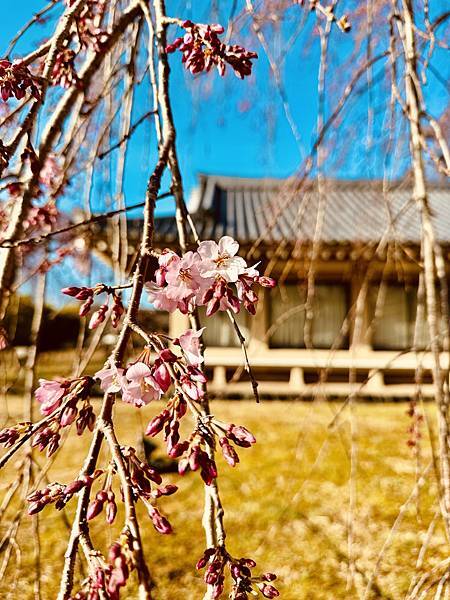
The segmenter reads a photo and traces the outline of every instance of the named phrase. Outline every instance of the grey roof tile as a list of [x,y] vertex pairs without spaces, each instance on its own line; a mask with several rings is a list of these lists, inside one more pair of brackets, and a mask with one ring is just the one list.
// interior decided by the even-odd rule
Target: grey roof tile
[[[309,182],[301,189],[297,189],[293,180],[249,179],[208,175],[201,177],[199,186],[193,193],[191,206],[194,219],[202,239],[216,239],[224,235],[231,235],[244,244],[259,238],[278,241],[311,241],[315,237],[326,243],[375,242],[384,239],[416,244],[420,242],[420,218],[417,207],[412,198],[411,189],[402,184],[384,194],[381,181],[325,181],[320,203],[315,185]],[[429,202],[438,240],[443,243],[450,243],[450,186],[432,185],[429,189]],[[156,237],[160,242],[169,243],[177,238],[174,218],[164,217],[156,220]],[[319,205],[323,211],[322,218],[318,219]]]

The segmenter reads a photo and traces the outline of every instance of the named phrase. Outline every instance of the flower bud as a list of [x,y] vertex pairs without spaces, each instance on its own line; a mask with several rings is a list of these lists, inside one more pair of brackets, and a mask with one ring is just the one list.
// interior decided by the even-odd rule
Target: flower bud
[[117,506],[115,502],[116,501],[108,501],[107,505],[106,506],[106,520],[110,525],[114,522],[117,512]]
[[42,511],[46,504],[41,501],[37,501],[32,503],[29,507],[27,512],[29,516],[30,515],[36,514],[41,511]]
[[163,427],[166,422],[170,417],[169,411],[165,410],[162,413],[154,417],[149,423],[145,431],[145,435],[151,436],[153,437],[162,431]]
[[260,590],[262,594],[265,598],[274,598],[279,596],[280,594],[278,590],[273,586],[269,584],[264,584],[260,589]]
[[239,457],[234,449],[225,437],[219,439],[219,443],[222,449],[222,453],[225,459],[230,466],[234,467],[239,461]]
[[67,485],[64,490],[64,493],[66,496],[70,496],[80,491],[82,488],[86,486],[86,485],[82,480],[78,479],[79,480],[75,480]]
[[171,362],[176,362],[178,359],[176,355],[170,350],[170,349],[166,348],[160,352],[159,353],[159,358],[164,362],[173,363]]
[[60,423],[61,427],[65,427],[73,423],[76,418],[78,412],[75,406],[66,406],[63,411],[60,418]]
[[86,300],[93,295],[93,291],[90,288],[84,287],[80,289],[80,291],[74,297],[78,300]]
[[231,424],[227,427],[226,436],[239,446],[244,447],[249,447],[256,442],[256,440],[252,433],[243,426],[238,426]]
[[219,309],[220,305],[220,299],[213,297],[208,303],[207,305],[206,314],[207,317],[212,316]]
[[81,292],[81,288],[74,286],[70,286],[62,289],[61,290],[62,293],[69,296],[74,297],[75,297]]
[[168,455],[172,458],[177,458],[181,456],[187,450],[189,446],[189,442],[187,441],[183,441],[185,442],[178,443],[172,446],[168,451]]
[[154,527],[159,533],[167,535],[167,534],[171,534],[173,530],[171,525],[167,519],[159,513],[159,511],[154,507],[149,508],[149,513]]
[[96,499],[92,501],[91,501],[88,507],[86,517],[88,521],[93,519],[101,513],[103,509],[103,503],[101,502],[97,499]]
[[79,310],[79,316],[82,317],[86,316],[90,311],[91,307],[93,304],[93,297],[89,297],[81,306]]
[[94,329],[98,327],[105,319],[108,306],[107,304],[102,304],[98,310],[94,312],[90,320],[89,325],[88,324],[89,329]]

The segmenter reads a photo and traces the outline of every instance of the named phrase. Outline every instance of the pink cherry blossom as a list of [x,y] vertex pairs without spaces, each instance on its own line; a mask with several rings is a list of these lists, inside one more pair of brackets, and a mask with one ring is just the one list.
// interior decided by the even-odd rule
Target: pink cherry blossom
[[153,376],[149,366],[142,362],[137,362],[126,370],[122,383],[122,399],[126,402],[139,407],[147,404],[153,400],[161,398],[162,390]]
[[169,262],[165,278],[168,285],[166,293],[168,298],[179,301],[189,299],[203,291],[207,284],[200,274],[199,269],[199,265],[201,261],[199,254],[189,251],[180,258],[177,256]]
[[43,379],[39,379],[39,386],[35,392],[35,398],[41,405],[40,409],[43,415],[49,415],[61,405],[61,401],[67,390],[67,385],[57,381],[51,381]]
[[178,303],[176,300],[168,298],[165,288],[159,286],[155,283],[151,281],[148,281],[145,286],[148,296],[150,302],[157,310],[161,310],[169,312],[174,312],[178,307]]
[[94,378],[99,379],[101,383],[100,384],[101,389],[106,392],[111,393],[115,393],[121,391],[121,384],[123,376],[124,369],[114,366],[112,367],[105,367],[95,373]]
[[205,328],[201,328],[200,330],[196,331],[192,329],[189,329],[178,338],[179,344],[185,356],[186,360],[190,365],[197,366],[204,362],[204,358],[201,356],[200,347],[200,339]]
[[212,240],[200,242],[198,249],[198,253],[202,260],[199,266],[199,270],[202,277],[209,278],[221,277],[228,282],[236,282],[240,274],[244,272],[247,267],[245,260],[241,257],[235,256],[239,249],[239,243],[229,236],[222,236],[218,244]]

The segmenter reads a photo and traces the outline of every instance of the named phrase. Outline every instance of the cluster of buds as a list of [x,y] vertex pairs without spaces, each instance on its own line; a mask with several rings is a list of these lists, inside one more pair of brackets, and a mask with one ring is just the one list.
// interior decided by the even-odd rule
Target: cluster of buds
[[276,283],[272,278],[261,276],[255,266],[248,267],[245,260],[237,255],[239,243],[229,236],[223,236],[218,243],[211,240],[201,242],[196,252],[188,251],[181,257],[173,251],[165,250],[158,259],[159,266],[155,273],[155,280],[146,284],[150,302],[158,309],[172,312],[178,309],[183,313],[191,311],[197,306],[206,306],[206,315],[210,316],[219,310],[224,311],[230,309],[235,313],[239,312],[242,305],[250,314],[255,314],[258,297],[252,288],[256,285],[273,288]]
[[257,590],[266,598],[275,598],[279,596],[279,591],[270,583],[276,579],[276,575],[272,573],[267,573],[256,577],[252,575],[252,570],[256,565],[254,560],[247,558],[236,559],[231,556],[222,545],[216,548],[208,548],[204,553],[197,563],[196,568],[199,570],[207,567],[204,578],[205,582],[212,587],[212,591],[211,598],[216,599],[220,598],[224,590],[225,578],[225,569],[228,568],[231,576],[232,582],[230,597],[233,600],[248,600],[249,596],[253,596],[257,595]]
[[56,420],[51,422],[49,426],[44,427],[35,434],[32,439],[32,446],[36,448],[41,452],[47,449],[47,457],[50,457],[59,447],[60,438],[59,427]]
[[0,62],[0,94],[4,102],[7,101],[10,97],[14,97],[19,100],[25,97],[27,90],[34,98],[39,100],[41,96],[40,87],[40,82],[38,78],[32,75],[28,68],[22,61],[18,60],[12,62],[3,58]]
[[[51,418],[44,420],[41,427],[34,433],[31,441],[32,445],[42,451],[47,448],[47,456],[51,456],[59,447],[61,429],[70,425],[76,420],[77,433],[81,435],[87,427],[92,431],[95,423],[95,415],[89,401],[90,390],[94,382],[90,377],[83,377],[72,380],[52,381],[40,379],[39,386],[35,392],[35,397],[40,404],[42,414]],[[20,435],[29,431],[29,427],[24,429],[25,424],[20,424],[13,428],[8,428],[0,433],[0,440],[4,439],[3,444],[10,445],[17,440]],[[79,401],[83,403],[82,408],[78,408]]]
[[179,432],[179,422],[187,412],[187,406],[186,402],[181,395],[176,393],[169,401],[164,409],[149,422],[146,429],[145,434],[154,437],[164,430],[164,439],[167,445],[167,454],[173,458],[180,456],[186,448],[184,448],[180,453],[179,448],[180,446],[179,441],[180,437]]
[[[79,39],[82,46],[88,47],[92,49],[96,52],[100,52],[103,44],[106,40],[107,36],[106,32],[101,28],[101,24],[106,7],[106,0],[87,0],[83,8],[77,17],[75,23],[76,31]],[[74,5],[75,0],[66,0],[68,6]]]
[[125,587],[130,574],[134,567],[133,550],[132,551],[133,543],[129,533],[126,531],[122,533],[119,541],[113,543],[109,549],[107,559],[96,557],[98,564],[93,575],[92,575],[82,583],[82,590],[69,600],[99,600],[103,599],[114,600],[119,600],[121,588]]
[[218,24],[196,24],[188,19],[180,24],[186,31],[185,35],[178,38],[172,43],[166,47],[166,52],[171,53],[179,49],[182,54],[182,61],[187,69],[193,74],[211,70],[215,66],[222,77],[225,73],[227,64],[231,66],[237,76],[242,79],[251,74],[252,66],[252,60],[258,57],[257,53],[249,51],[238,45],[232,45],[224,44],[218,36],[224,33],[224,28]]
[[161,485],[162,481],[161,474],[147,463],[140,460],[137,456],[134,448],[128,447],[123,449],[123,453],[126,460],[132,486],[133,493],[136,499],[140,498],[146,507],[153,524],[155,530],[162,534],[168,534],[172,533],[172,527],[168,519],[159,512],[155,505],[156,499],[174,494],[177,490],[177,486],[170,484],[160,487],[155,487]]
[[7,448],[13,446],[22,436],[22,435],[26,434],[31,430],[32,426],[32,422],[21,422],[11,427],[6,427],[0,431],[0,444]]
[[188,470],[195,471],[200,470],[201,477],[207,485],[211,485],[217,475],[217,468],[214,460],[205,449],[214,447],[214,436],[207,424],[199,421],[196,429],[188,439],[181,441],[179,432],[180,422],[187,410],[187,403],[177,392],[168,403],[165,409],[151,420],[146,429],[145,434],[153,437],[164,431],[164,439],[167,445],[168,455],[172,458],[181,458],[178,464],[178,473],[183,476]]
[[96,329],[101,323],[105,321],[109,308],[109,302],[112,297],[112,307],[110,313],[111,323],[115,329],[119,325],[120,319],[124,312],[124,307],[119,294],[115,289],[100,283],[92,287],[84,287],[70,286],[62,289],[61,292],[80,301],[84,301],[79,310],[79,315],[83,317],[89,313],[94,303],[94,297],[103,293],[107,293],[107,299],[91,316],[89,324],[89,329]]
[[205,436],[204,432],[195,431],[191,436],[183,445],[187,447],[182,458],[178,464],[178,471],[180,475],[184,475],[189,468],[192,472],[200,469],[200,475],[206,485],[211,485],[217,476],[217,468],[213,457],[209,455],[205,448],[212,447],[213,442],[209,439],[205,440],[205,437],[209,438],[209,435]]
[[242,448],[249,448],[252,444],[256,443],[256,439],[250,431],[241,425],[237,426],[233,424],[226,424],[211,417],[210,424],[210,428],[218,437],[219,442],[224,458],[229,465],[233,467],[239,462],[239,457],[236,450],[232,444]]
[[51,77],[53,85],[58,85],[66,89],[67,89],[74,85],[79,85],[80,81],[76,72],[75,63],[76,54],[73,49],[66,47],[57,54]]
[[26,498],[29,503],[28,514],[32,515],[41,511],[49,504],[54,504],[57,510],[61,510],[74,495],[86,487],[91,487],[92,483],[104,472],[98,469],[91,475],[84,475],[77,479],[66,485],[55,482],[51,483],[41,490],[36,490]]
[[87,520],[91,520],[98,516],[102,512],[105,505],[106,505],[106,511],[105,509],[107,523],[111,524],[114,522],[117,512],[117,505],[115,501],[115,494],[111,488],[98,491],[94,499],[90,503],[87,510]]

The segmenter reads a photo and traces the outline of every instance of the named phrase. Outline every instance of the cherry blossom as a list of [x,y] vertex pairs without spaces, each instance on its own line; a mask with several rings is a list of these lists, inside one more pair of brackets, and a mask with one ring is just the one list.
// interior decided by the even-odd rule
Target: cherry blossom
[[169,312],[174,312],[179,306],[179,302],[173,299],[170,299],[167,295],[166,288],[160,287],[156,283],[152,282],[147,282],[145,286],[148,296],[149,300],[157,310],[161,310]]
[[178,339],[179,344],[189,365],[198,366],[205,361],[200,350],[200,339],[205,328],[203,327],[197,331],[190,329],[181,335]]
[[202,260],[199,266],[199,270],[202,277],[209,278],[221,277],[228,282],[236,282],[240,274],[244,273],[247,267],[245,260],[242,257],[236,256],[239,249],[239,243],[229,236],[224,236],[220,239],[218,244],[214,241],[210,240],[201,242],[198,248],[198,253]]
[[126,370],[122,383],[122,397],[123,401],[139,407],[147,404],[152,401],[161,397],[162,391],[154,377],[149,366],[142,362],[137,362]]
[[102,390],[108,393],[114,393],[119,392],[122,388],[121,383],[123,376],[124,369],[118,368],[114,365],[113,367],[105,367],[95,373],[94,378],[100,380],[100,386]]
[[68,386],[68,382],[62,382],[43,379],[39,379],[39,386],[35,391],[35,398],[41,405],[40,409],[43,415],[49,415],[61,405],[61,401],[67,390]]
[[173,300],[180,301],[187,300],[203,292],[206,284],[199,271],[199,266],[201,262],[201,257],[196,253],[189,251],[180,258],[177,254],[170,261],[167,266],[167,270],[165,278],[168,285],[166,293],[168,298]]

